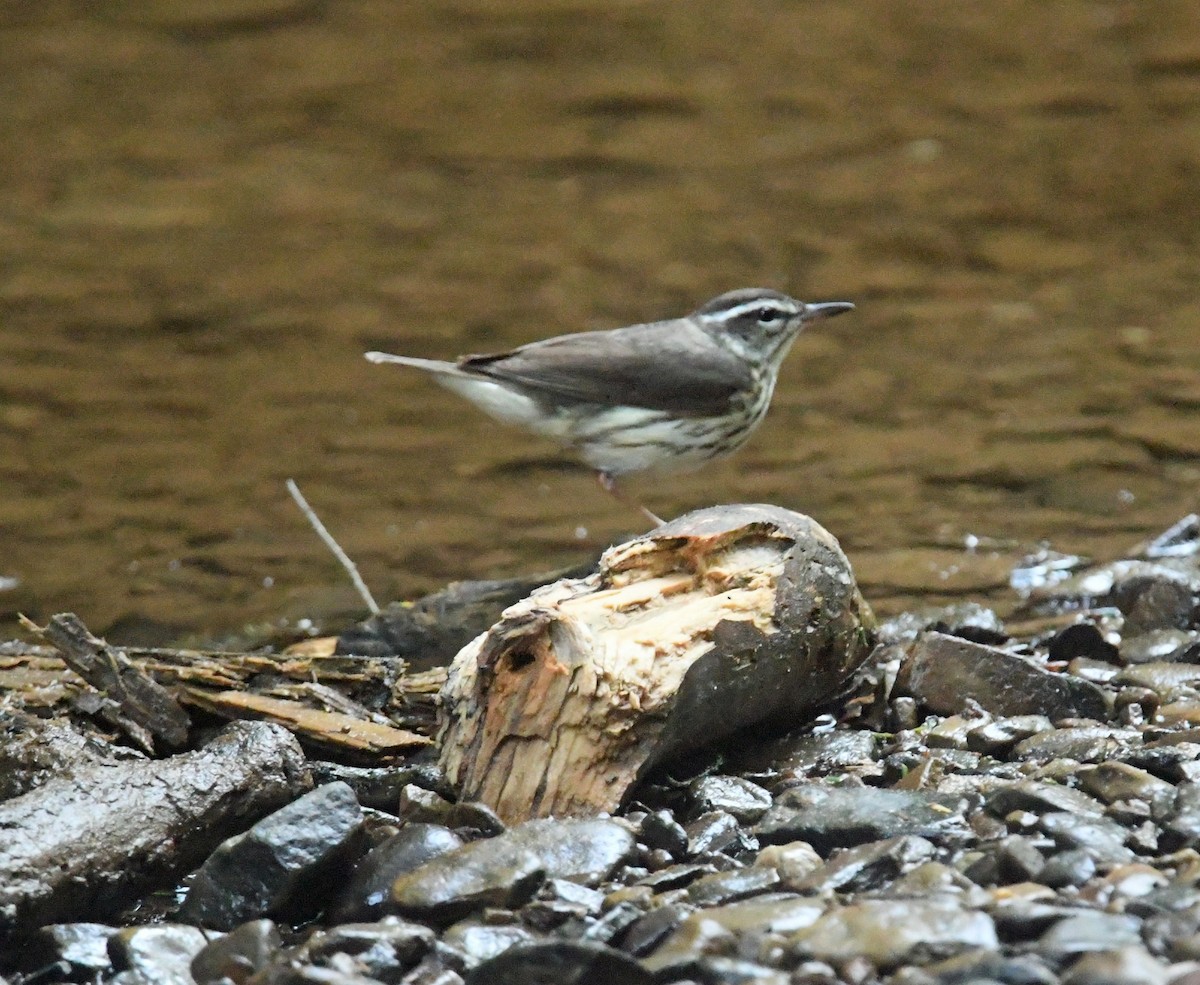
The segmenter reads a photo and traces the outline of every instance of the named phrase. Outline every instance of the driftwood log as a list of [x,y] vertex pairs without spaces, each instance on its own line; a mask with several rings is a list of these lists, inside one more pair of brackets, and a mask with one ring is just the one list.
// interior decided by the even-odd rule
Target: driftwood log
[[658,763],[763,721],[803,723],[805,714],[834,696],[871,650],[874,621],[835,538],[809,518],[774,506],[717,507],[692,513],[605,553],[595,574],[545,586],[506,610],[501,621],[458,653],[442,693],[441,766],[464,798],[484,801],[508,823],[546,815],[579,815],[617,808],[636,781]]
[[158,761],[89,764],[0,805],[0,944],[11,934],[52,922],[100,919],[204,860],[221,842],[297,796],[312,782],[297,741],[281,727],[262,723],[234,723],[202,749]]

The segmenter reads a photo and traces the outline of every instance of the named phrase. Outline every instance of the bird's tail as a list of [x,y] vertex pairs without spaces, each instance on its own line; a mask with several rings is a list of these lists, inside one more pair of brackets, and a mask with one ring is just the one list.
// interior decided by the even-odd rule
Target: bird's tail
[[368,361],[377,364],[390,363],[414,367],[440,376],[459,377],[465,375],[455,363],[444,361],[402,356],[378,351],[369,351],[364,354]]

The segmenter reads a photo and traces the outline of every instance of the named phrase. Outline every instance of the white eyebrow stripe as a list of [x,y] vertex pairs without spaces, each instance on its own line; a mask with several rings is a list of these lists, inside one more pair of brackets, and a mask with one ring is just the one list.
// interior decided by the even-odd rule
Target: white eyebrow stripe
[[765,308],[769,308],[780,312],[790,317],[800,313],[800,309],[783,303],[774,299],[760,299],[745,302],[719,311],[706,313],[703,317],[712,318],[728,319],[759,311]]

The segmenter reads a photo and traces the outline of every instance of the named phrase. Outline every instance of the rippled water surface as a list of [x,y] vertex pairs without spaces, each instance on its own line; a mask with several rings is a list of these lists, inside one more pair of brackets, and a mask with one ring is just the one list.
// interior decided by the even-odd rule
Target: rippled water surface
[[120,640],[155,640],[330,613],[352,606],[341,574],[287,499],[282,480],[294,476],[382,598],[404,597],[458,578],[496,576],[568,564],[642,525],[547,444],[492,423],[421,377],[363,361],[365,348],[440,357],[499,348],[548,335],[676,315],[735,285],[771,285],[810,300],[851,299],[860,309],[803,335],[791,353],[765,426],[738,457],[695,475],[630,483],[660,515],[721,501],[770,501],[811,513],[841,539],[871,597],[882,610],[965,594],[1012,602],[1003,586],[1013,560],[1041,541],[1106,557],[1197,507],[1200,461],[1200,6],[1181,2],[759,3],[468,2],[263,0],[112,0],[95,6],[53,1],[0,13],[0,580],[0,628],[67,608]]

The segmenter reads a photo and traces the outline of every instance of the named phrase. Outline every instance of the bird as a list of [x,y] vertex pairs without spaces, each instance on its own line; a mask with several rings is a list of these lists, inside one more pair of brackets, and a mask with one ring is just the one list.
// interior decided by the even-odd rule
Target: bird
[[499,421],[520,426],[560,443],[596,470],[601,487],[657,524],[662,520],[617,486],[622,476],[643,471],[687,471],[734,452],[744,444],[762,420],[772,399],[780,366],[801,330],[812,322],[852,311],[855,305],[842,301],[806,303],[778,291],[764,288],[742,288],[718,295],[684,317],[604,330],[568,334],[532,342],[507,351],[460,357],[453,362],[372,351],[364,354],[368,362],[417,368]]

